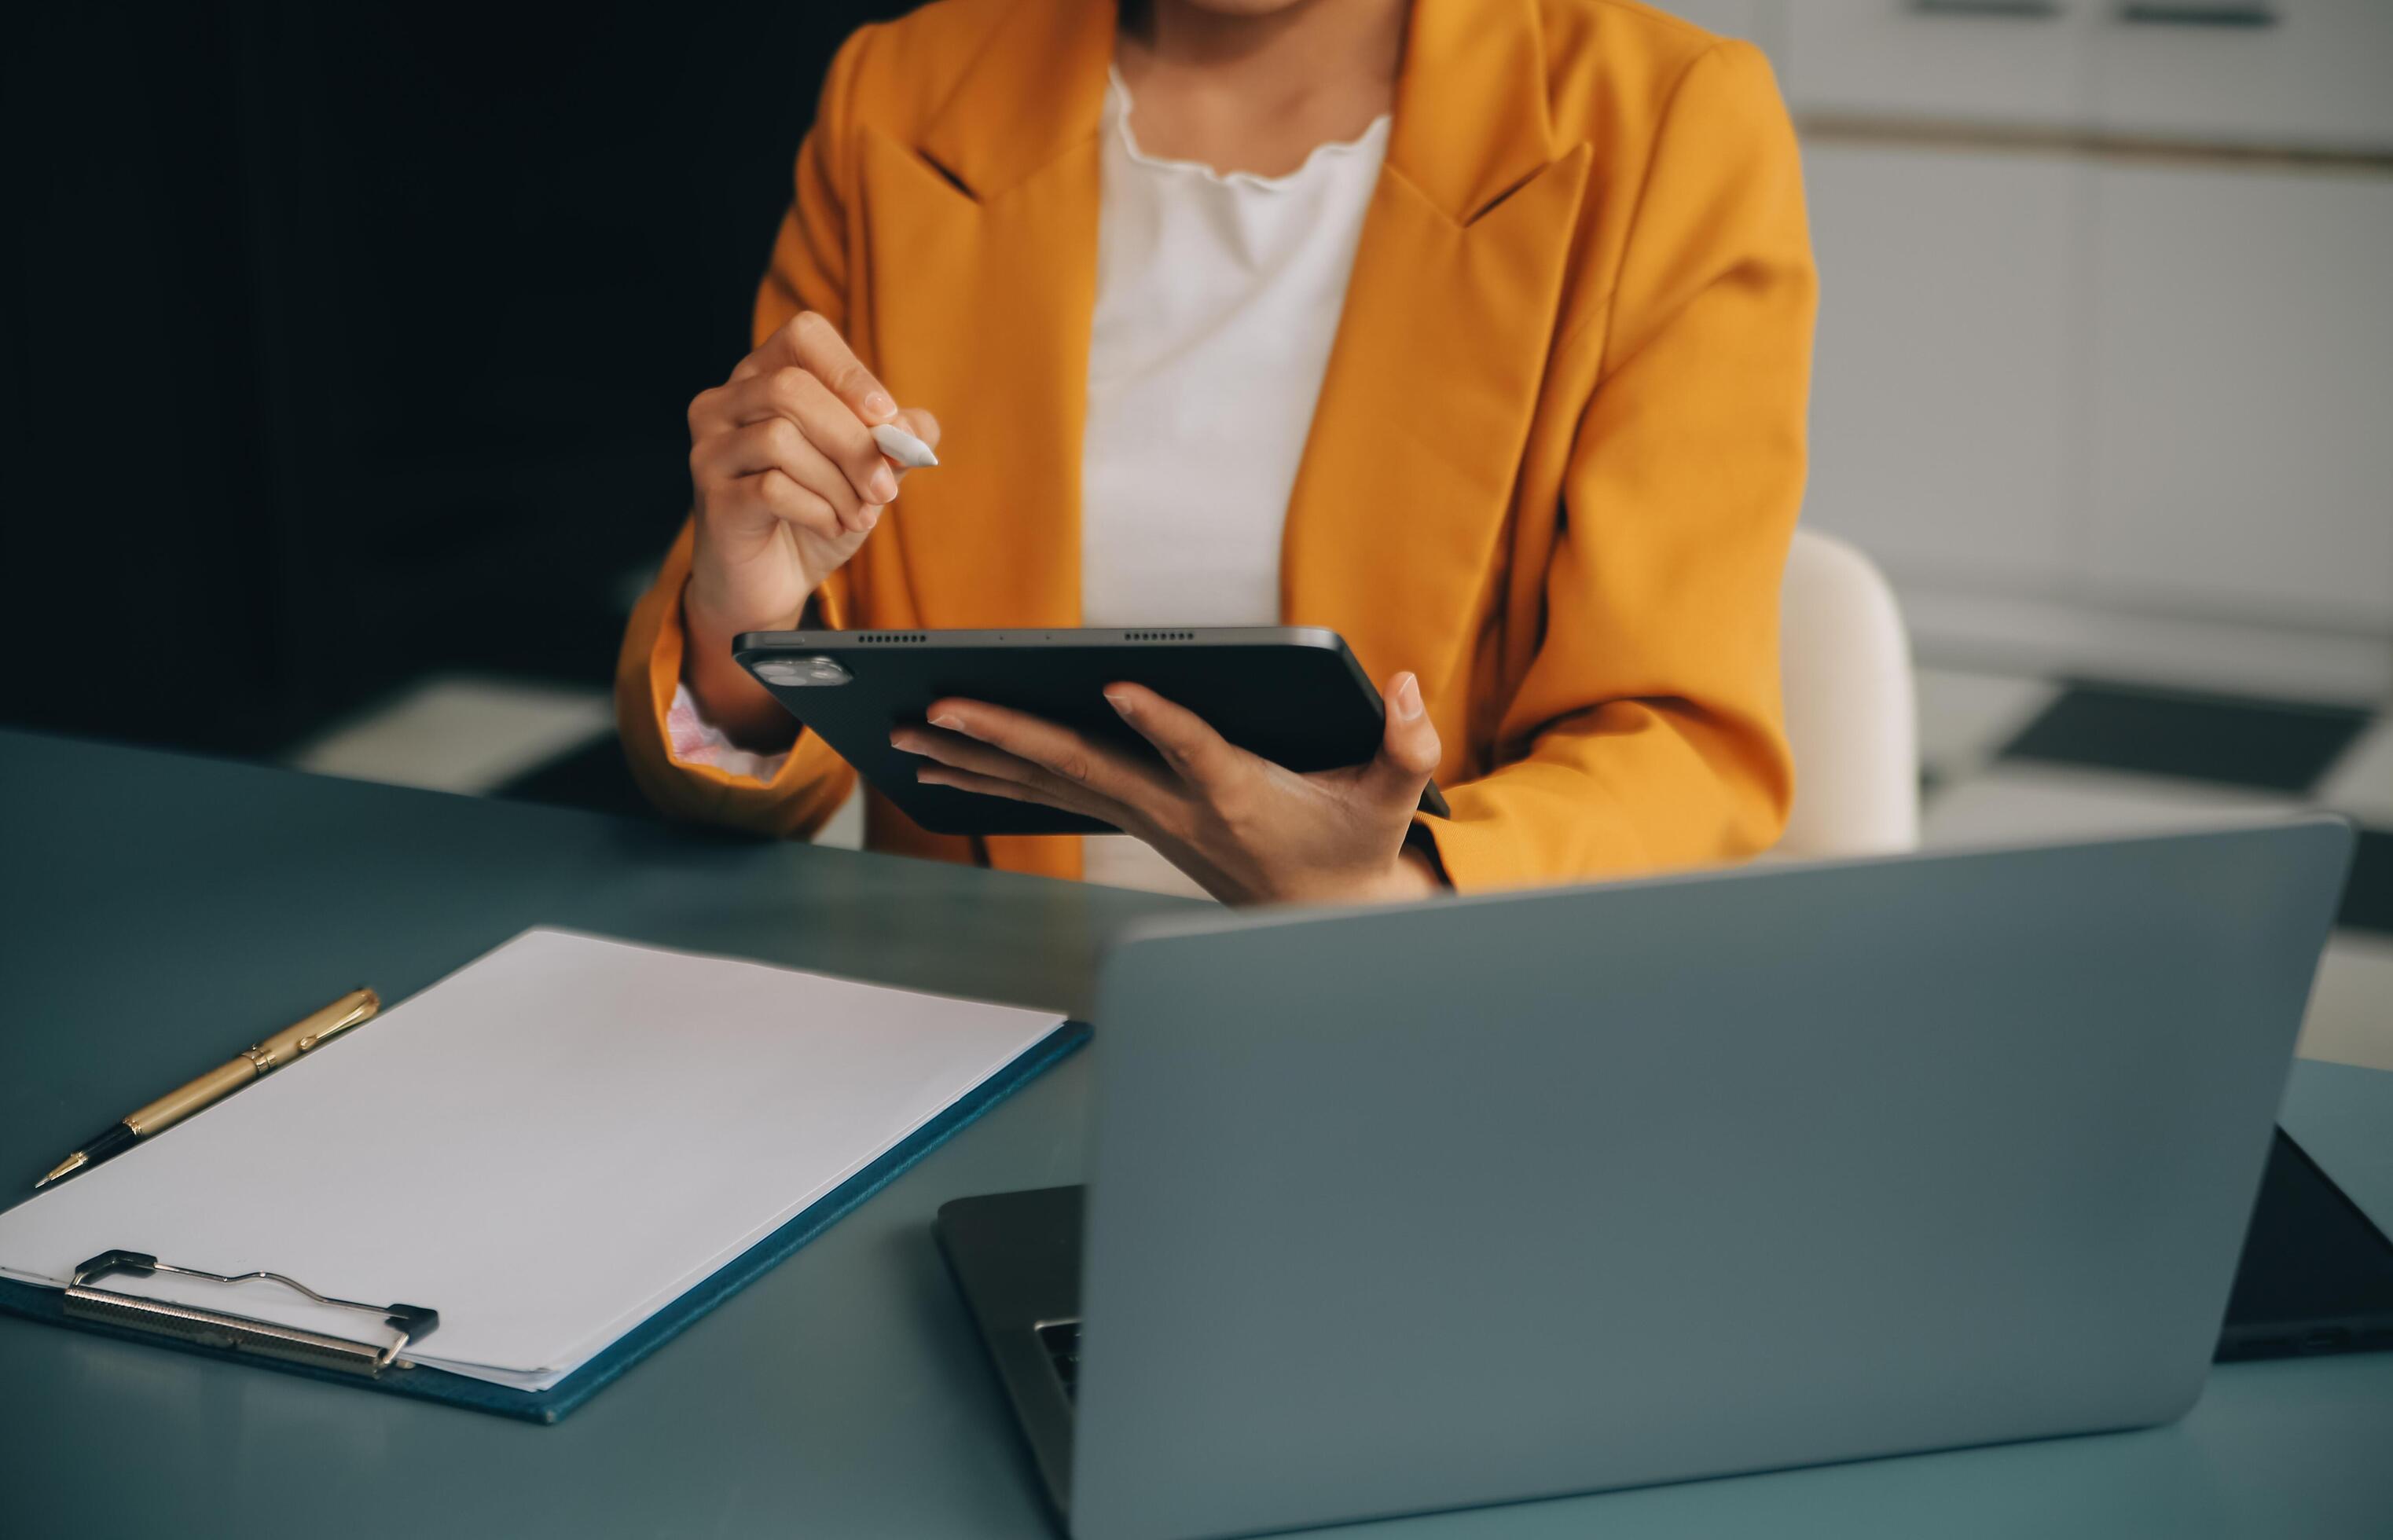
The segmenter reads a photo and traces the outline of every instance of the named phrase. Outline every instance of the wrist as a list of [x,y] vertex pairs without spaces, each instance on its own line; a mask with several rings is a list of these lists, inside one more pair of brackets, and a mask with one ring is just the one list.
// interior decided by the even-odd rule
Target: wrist
[[764,753],[786,750],[796,736],[795,725],[768,692],[731,657],[732,641],[745,630],[787,629],[771,623],[730,625],[714,619],[700,600],[694,581],[685,584],[680,608],[684,647],[680,675],[700,714],[738,747]]
[[741,633],[753,631],[794,629],[799,623],[810,593],[785,613],[759,620],[730,615],[716,600],[699,573],[693,572],[685,581],[681,597],[682,627],[692,653],[727,658],[733,641]]

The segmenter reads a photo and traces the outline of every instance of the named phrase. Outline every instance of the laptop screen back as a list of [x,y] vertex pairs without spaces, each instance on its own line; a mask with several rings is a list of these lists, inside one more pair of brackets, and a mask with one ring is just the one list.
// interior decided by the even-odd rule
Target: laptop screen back
[[2203,1387],[2309,985],[2351,848],[2347,826],[2320,817],[2262,829],[1713,875],[1338,914],[1229,917],[1133,941],[1112,956],[1100,986],[1096,1152],[1088,1236],[1072,1526],[1084,1540],[1234,1533],[1810,1463],[2152,1423],[2182,1414]]

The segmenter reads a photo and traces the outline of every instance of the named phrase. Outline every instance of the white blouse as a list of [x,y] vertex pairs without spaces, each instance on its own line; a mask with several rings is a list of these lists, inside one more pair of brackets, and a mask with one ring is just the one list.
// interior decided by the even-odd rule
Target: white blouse
[[[1141,151],[1131,129],[1130,94],[1115,73],[1105,104],[1096,297],[1092,336],[1081,474],[1081,604],[1084,625],[1267,625],[1280,622],[1280,555],[1285,516],[1391,125],[1383,115],[1353,142],[1323,145],[1288,176],[1222,175],[1197,163],[1157,159]],[[1186,894],[1202,891],[1148,846],[1124,835],[1085,842],[1088,881]]]
[[[1285,515],[1338,324],[1368,202],[1385,155],[1391,119],[1381,115],[1354,141],[1319,146],[1295,172],[1275,178],[1144,154],[1131,133],[1130,94],[1116,72],[1104,107],[1099,238],[1081,471],[1082,623],[1094,626],[1264,625],[1280,622],[1279,572]],[[1125,835],[1086,840],[1086,880],[1111,885],[1199,894],[1196,885],[1144,843]],[[769,779],[780,761],[741,752],[701,718],[683,687],[667,723],[673,756]]]

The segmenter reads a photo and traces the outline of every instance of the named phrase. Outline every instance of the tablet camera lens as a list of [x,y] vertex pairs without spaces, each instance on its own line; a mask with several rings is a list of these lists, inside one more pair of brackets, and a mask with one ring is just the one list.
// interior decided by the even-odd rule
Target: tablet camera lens
[[835,659],[820,656],[800,659],[772,659],[758,662],[754,671],[758,678],[768,684],[788,686],[825,686],[844,685],[852,679],[850,672]]

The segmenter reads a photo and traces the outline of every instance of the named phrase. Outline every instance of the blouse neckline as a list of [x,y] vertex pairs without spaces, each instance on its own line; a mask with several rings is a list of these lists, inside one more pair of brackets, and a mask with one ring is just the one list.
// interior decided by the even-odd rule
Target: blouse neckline
[[1327,141],[1315,146],[1298,167],[1276,177],[1249,171],[1220,172],[1203,162],[1154,155],[1141,149],[1131,125],[1132,97],[1117,66],[1108,64],[1109,111],[1115,131],[1131,163],[1167,174],[1195,177],[1218,186],[1243,187],[1264,191],[1280,191],[1292,187],[1315,173],[1317,167],[1351,159],[1383,156],[1393,114],[1380,113],[1353,139]]

